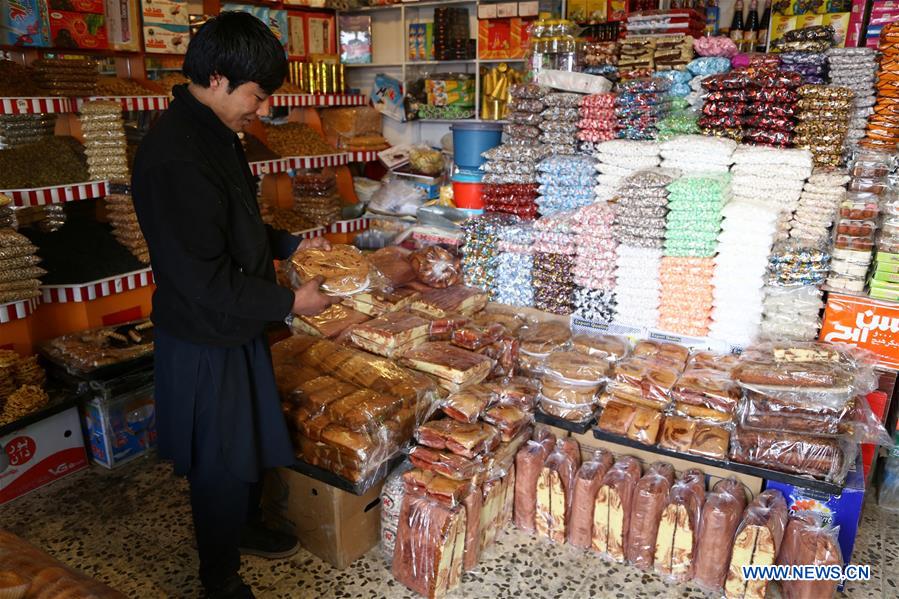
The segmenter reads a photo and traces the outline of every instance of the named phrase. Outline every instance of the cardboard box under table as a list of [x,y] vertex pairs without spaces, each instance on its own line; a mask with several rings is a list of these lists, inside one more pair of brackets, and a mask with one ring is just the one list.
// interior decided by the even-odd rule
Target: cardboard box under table
[[380,493],[384,482],[378,482],[360,496],[340,489],[289,468],[279,468],[267,474],[263,497],[263,510],[267,523],[296,536],[307,550],[339,569],[343,569],[378,544],[380,537]]
[[34,421],[26,417],[23,426],[14,430],[3,430],[11,427],[0,427],[0,505],[87,467],[88,463],[80,428],[77,408],[70,403],[62,402],[55,407],[41,412],[47,416]]

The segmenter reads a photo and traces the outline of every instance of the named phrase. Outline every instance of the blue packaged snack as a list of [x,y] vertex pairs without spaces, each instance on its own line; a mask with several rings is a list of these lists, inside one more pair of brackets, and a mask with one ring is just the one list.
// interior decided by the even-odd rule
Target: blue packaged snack
[[37,47],[50,47],[51,43],[50,32],[48,6],[43,0],[3,0],[0,4],[0,45],[26,46]]

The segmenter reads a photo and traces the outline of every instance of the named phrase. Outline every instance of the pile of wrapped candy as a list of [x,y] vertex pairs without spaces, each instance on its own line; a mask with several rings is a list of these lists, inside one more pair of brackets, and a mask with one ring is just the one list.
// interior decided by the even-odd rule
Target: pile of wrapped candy
[[848,146],[854,146],[864,137],[868,119],[874,112],[876,97],[875,79],[877,68],[877,58],[873,48],[831,48],[827,53],[829,68],[829,80],[831,84],[851,89],[854,93],[851,115],[846,140]]
[[616,195],[618,187],[626,177],[639,170],[656,167],[660,164],[660,149],[657,143],[649,141],[619,140],[598,143],[594,156],[597,160],[595,168],[598,173],[596,177],[595,196],[597,200],[608,200]]
[[712,283],[715,267],[714,259],[710,257],[682,257],[664,256],[661,261],[660,270],[660,280],[661,300],[659,308],[659,320],[658,325],[662,330],[685,335],[704,336],[708,335],[710,319],[714,298],[714,288]]
[[693,37],[685,34],[677,34],[658,37],[654,38],[653,59],[654,68],[659,71],[677,70],[683,71],[685,67],[694,57],[693,41]]
[[687,175],[701,173],[727,173],[733,161],[732,157],[737,144],[730,139],[710,137],[699,135],[682,135],[661,144],[662,167],[678,170]]
[[495,283],[496,257],[498,253],[499,233],[505,227],[518,223],[518,218],[513,215],[505,214],[486,214],[466,220],[462,225],[463,233],[462,261],[464,284],[470,287],[475,287],[491,292],[496,288]]
[[687,99],[682,97],[671,98],[669,114],[657,123],[657,136],[660,141],[666,141],[680,135],[687,135],[700,133],[698,125],[698,116],[691,106]]
[[769,262],[767,276],[767,285],[777,287],[791,287],[808,285],[819,286],[823,284],[828,274],[831,256],[827,245],[814,246],[793,240],[776,243],[769,257]]
[[723,209],[722,231],[718,238],[718,254],[714,259],[715,271],[712,281],[714,288],[714,305],[709,336],[745,345],[753,341],[757,336],[762,318],[763,310],[765,277],[769,255],[777,229],[779,210],[768,203],[739,199],[730,201]]
[[899,29],[899,21],[895,21],[884,26],[880,33],[879,49],[883,56],[881,62],[876,86],[878,95],[877,101],[874,106],[874,114],[869,117],[867,131],[862,144],[869,148],[890,151],[894,151],[899,140],[899,87],[896,83],[899,79]]
[[799,74],[768,69],[753,68],[733,71],[705,78],[702,82],[703,88],[708,92],[702,109],[703,115],[699,120],[699,125],[704,134],[725,137],[754,144],[787,147],[792,143],[792,132],[796,125],[795,117],[798,95],[795,90],[803,81]]
[[830,26],[813,26],[786,32],[773,46],[773,50],[779,53],[780,63],[783,70],[798,73],[803,77],[803,82],[807,84],[824,84],[828,62],[826,53],[834,44],[835,30]]
[[580,119],[579,107],[583,96],[575,93],[559,92],[551,92],[544,96],[543,101],[546,107],[541,113],[542,121],[539,126],[541,133],[538,141],[546,146],[548,155],[553,156],[573,155],[577,153],[576,136]]
[[487,184],[529,183],[536,182],[536,164],[547,154],[540,146],[539,138],[541,134],[539,126],[543,120],[541,114],[546,107],[543,99],[550,89],[533,83],[524,83],[512,87],[510,91],[511,99],[509,106],[508,122],[503,126],[504,144],[484,154],[487,161],[481,168],[486,171],[482,183]]
[[654,68],[654,54],[655,44],[653,38],[643,37],[629,37],[621,42],[620,47],[620,53],[618,61],[619,74],[623,77],[633,77],[635,71],[652,71]]
[[297,173],[293,180],[293,191],[295,211],[307,220],[318,226],[325,226],[340,219],[342,207],[342,201],[336,187],[336,179],[333,173],[310,173]]
[[592,203],[594,199],[594,188],[588,184],[590,180],[588,174],[594,170],[594,160],[591,156],[577,155],[554,155],[546,158],[537,165],[540,197],[536,200],[541,215],[549,215],[572,210]]
[[669,185],[668,210],[664,248],[666,256],[679,257],[713,257],[716,251],[721,222],[721,210],[729,196],[730,174],[690,175],[679,179]]
[[584,72],[588,74],[602,76],[614,83],[619,79],[618,68],[620,46],[618,42],[613,41],[611,42],[587,42],[584,47],[584,61],[585,65]]
[[532,280],[533,262],[532,246],[535,234],[532,223],[522,223],[504,227],[499,230],[495,274],[491,294],[495,301],[503,304],[527,307],[533,306],[534,298]]
[[556,314],[569,314],[573,313],[574,275],[575,259],[577,248],[575,241],[574,226],[578,218],[577,211],[570,211],[542,217],[534,223],[535,235],[533,269],[534,308]]
[[[721,210],[728,197],[729,175],[725,173],[698,175],[692,174],[674,181],[669,186],[664,253],[660,266],[661,300],[659,308],[659,327],[665,330],[687,335],[702,336],[707,335],[713,302],[712,278],[715,266],[713,257],[717,247],[717,238],[721,224]],[[693,136],[686,136],[662,145],[663,164],[682,165],[691,168],[686,157],[689,148],[694,147],[704,156],[710,155],[711,147],[718,147],[722,153],[715,164],[730,163],[733,149],[726,140]],[[702,146],[710,141],[717,146]]]
[[130,178],[127,160],[127,145],[122,114],[122,106],[118,102],[106,101],[93,101],[82,104],[79,118],[84,137],[84,144],[90,178],[94,180],[103,180],[126,181]]
[[616,139],[616,120],[614,108],[616,95],[612,93],[603,93],[586,96],[582,98],[579,109],[580,119],[578,126],[577,139],[580,140],[579,148],[582,153],[591,153],[595,151],[596,145],[600,142]]
[[812,152],[816,166],[839,166],[843,160],[843,149],[853,108],[854,93],[849,88],[823,85],[803,85],[797,90],[801,99],[797,104],[797,117],[801,123],[796,128],[794,143],[797,147],[808,149]]
[[705,98],[702,86],[702,81],[708,77],[729,72],[732,68],[730,59],[718,56],[701,56],[687,64],[687,70],[692,76],[689,83],[691,91],[685,98],[695,112],[701,113]]
[[789,236],[791,215],[797,207],[803,188],[804,181],[812,173],[812,156],[807,150],[777,148],[758,146],[740,146],[733,154],[735,165],[732,170],[732,196],[736,199],[761,202],[774,208],[779,212],[777,240],[784,240]]
[[487,213],[504,213],[513,214],[523,219],[531,220],[537,217],[538,209],[536,200],[539,195],[539,185],[535,183],[510,183],[508,184],[500,184],[484,185],[482,195],[484,202],[484,208]]
[[612,290],[615,284],[614,274],[617,243],[614,238],[612,225],[615,218],[614,206],[605,202],[597,202],[578,211],[578,217],[574,225],[575,237],[577,248],[575,272],[575,282],[579,287],[600,290]]
[[769,339],[808,340],[816,339],[821,325],[819,314],[824,307],[823,292],[818,286],[812,285],[789,287],[765,286],[764,313],[760,333],[761,337]]
[[648,77],[631,79],[618,83],[619,92],[616,101],[616,110],[618,137],[622,139],[637,140],[651,140],[657,138],[657,122],[666,116],[669,110],[669,98],[667,94],[671,87],[671,82],[665,79]]
[[618,191],[614,234],[619,243],[616,249],[616,321],[626,325],[652,327],[658,322],[660,283],[659,276],[666,225],[668,186],[679,176],[678,172],[655,168],[639,171],[624,179]]
[[[789,234],[791,238],[814,245],[826,242],[830,236],[830,228],[846,197],[846,185],[849,181],[849,176],[844,170],[836,169],[819,168],[814,170],[811,176],[806,180],[795,211],[791,217]],[[864,215],[877,213],[876,201],[870,204],[861,199],[852,198],[846,208],[846,214]],[[866,204],[870,210],[865,211]]]

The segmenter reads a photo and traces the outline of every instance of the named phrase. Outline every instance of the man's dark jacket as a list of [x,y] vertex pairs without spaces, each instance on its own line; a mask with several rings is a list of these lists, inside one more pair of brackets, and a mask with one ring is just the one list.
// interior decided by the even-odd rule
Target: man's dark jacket
[[293,292],[276,284],[273,257],[285,260],[296,247],[297,238],[263,224],[257,203],[255,181],[246,162],[238,137],[220,121],[213,111],[194,98],[185,85],[173,89],[175,99],[143,140],[135,160],[132,189],[133,199],[140,225],[148,244],[157,287],[154,297],[152,318],[157,327],[182,340],[202,345],[237,346],[262,333],[265,323],[282,320],[291,312]]

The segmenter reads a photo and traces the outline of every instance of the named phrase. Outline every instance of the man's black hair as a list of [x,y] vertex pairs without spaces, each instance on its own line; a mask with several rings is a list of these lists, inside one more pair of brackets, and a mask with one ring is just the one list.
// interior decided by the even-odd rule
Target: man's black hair
[[247,82],[255,82],[269,95],[281,86],[287,73],[287,62],[283,47],[272,32],[262,21],[247,13],[234,11],[225,11],[207,21],[190,41],[183,65],[183,72],[193,83],[208,88],[211,76],[218,75],[228,78],[230,91]]

